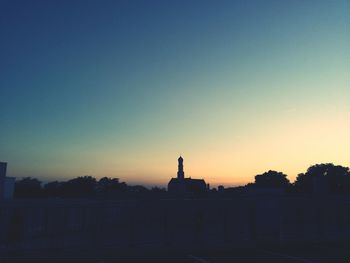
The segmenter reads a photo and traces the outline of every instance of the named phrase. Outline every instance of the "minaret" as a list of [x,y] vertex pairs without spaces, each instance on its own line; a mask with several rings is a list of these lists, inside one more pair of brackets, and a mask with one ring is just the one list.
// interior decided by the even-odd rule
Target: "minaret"
[[178,159],[178,168],[177,177],[179,180],[183,180],[184,178],[183,162],[183,158],[180,156]]

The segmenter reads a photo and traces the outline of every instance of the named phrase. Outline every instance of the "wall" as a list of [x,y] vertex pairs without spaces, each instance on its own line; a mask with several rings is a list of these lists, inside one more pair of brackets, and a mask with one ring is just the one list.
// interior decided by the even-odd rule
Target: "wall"
[[270,242],[279,244],[284,243],[335,241],[350,240],[350,197],[330,197],[326,199],[310,197],[287,196],[278,198],[274,197],[255,197],[230,200],[171,200],[149,201],[124,201],[118,202],[98,201],[61,201],[57,200],[35,201],[19,201],[3,202],[0,206],[0,247],[14,247],[18,249],[51,248],[55,249],[85,247],[111,247],[122,250],[130,246],[136,248],[163,247],[180,248],[233,246],[249,246],[254,244]]

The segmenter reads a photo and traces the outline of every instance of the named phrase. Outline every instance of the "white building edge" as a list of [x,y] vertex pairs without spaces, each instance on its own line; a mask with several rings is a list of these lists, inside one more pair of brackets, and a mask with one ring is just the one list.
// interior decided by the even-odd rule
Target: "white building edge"
[[3,199],[12,199],[14,194],[15,181],[15,177],[6,177],[7,165],[7,163],[5,162],[0,162],[0,200]]

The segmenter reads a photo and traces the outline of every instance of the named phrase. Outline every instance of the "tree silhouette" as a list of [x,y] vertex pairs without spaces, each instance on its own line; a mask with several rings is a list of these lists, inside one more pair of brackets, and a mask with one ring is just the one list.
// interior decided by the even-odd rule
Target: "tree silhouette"
[[41,182],[38,180],[34,178],[29,177],[25,177],[25,178],[15,182],[15,188],[14,193],[15,197],[20,198],[34,198],[41,197],[43,192],[42,191]]
[[44,185],[44,192],[45,196],[50,197],[58,197],[62,195],[62,187],[63,183],[62,182],[54,181],[55,182],[50,182]]
[[62,193],[64,196],[71,197],[89,197],[94,195],[96,186],[96,179],[91,176],[81,176],[83,177],[78,177],[63,183],[62,188]]
[[317,164],[312,166],[308,168],[307,172],[298,175],[294,184],[295,187],[298,192],[308,193],[313,191],[313,183],[315,178],[324,179],[326,184],[331,193],[339,193],[350,192],[350,177],[349,168],[338,165],[335,165],[331,163],[327,163],[325,164]]
[[123,182],[119,182],[119,178],[113,178],[103,177],[98,181],[96,190],[97,194],[101,197],[116,197],[121,196],[122,193],[126,192],[127,188],[127,184]]
[[150,189],[141,185],[128,186],[125,182],[120,182],[118,178],[114,178],[104,177],[97,181],[93,176],[81,176],[64,182],[56,181],[49,182],[41,186],[42,183],[37,179],[28,177],[22,179],[16,182],[15,191],[15,198],[35,198],[39,197],[44,198],[102,198],[125,199],[151,198],[155,199],[166,198],[167,192],[165,188],[154,187]]
[[255,181],[254,185],[258,187],[280,188],[286,188],[290,186],[290,183],[288,179],[287,180],[287,175],[281,172],[273,171],[274,170],[269,170],[269,171],[262,174],[258,175],[255,176]]

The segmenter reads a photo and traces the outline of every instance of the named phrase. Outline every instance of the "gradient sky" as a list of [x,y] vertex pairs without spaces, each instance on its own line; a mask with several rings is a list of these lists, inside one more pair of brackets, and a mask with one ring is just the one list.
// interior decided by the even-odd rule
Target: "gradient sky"
[[1,0],[0,8],[0,160],[9,162],[8,172],[12,177],[32,176],[47,181],[58,179],[62,180],[86,174],[99,178],[105,176],[117,177],[130,184],[165,185],[172,176],[176,176],[177,156],[184,155],[185,174],[194,178],[203,178],[212,185],[238,185],[253,181],[255,175],[271,169],[282,171],[293,181],[298,173],[315,163],[330,162],[350,167],[350,0],[326,1],[246,1],[29,1]]

